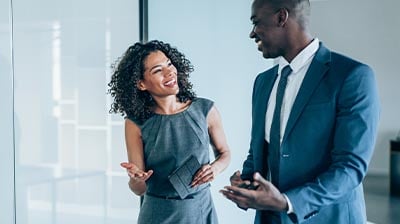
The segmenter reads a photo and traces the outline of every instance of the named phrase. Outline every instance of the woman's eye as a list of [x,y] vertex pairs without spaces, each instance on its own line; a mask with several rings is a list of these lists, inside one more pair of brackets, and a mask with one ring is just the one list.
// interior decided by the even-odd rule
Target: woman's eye
[[161,69],[155,69],[157,70],[153,70],[153,74],[154,74],[158,73],[162,71]]

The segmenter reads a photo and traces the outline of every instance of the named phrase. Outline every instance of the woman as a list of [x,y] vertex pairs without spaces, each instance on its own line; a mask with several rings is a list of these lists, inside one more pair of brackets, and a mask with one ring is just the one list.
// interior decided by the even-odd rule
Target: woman
[[[109,86],[109,92],[114,99],[110,112],[119,113],[126,117],[125,122],[125,137],[129,162],[124,162],[120,165],[126,169],[130,178],[129,187],[137,195],[144,196],[138,219],[138,224],[183,223],[218,223],[209,188],[211,181],[228,166],[230,159],[230,151],[226,141],[219,113],[211,100],[196,97],[188,78],[193,69],[189,60],[175,48],[166,43],[154,40],[144,44],[137,43],[129,47],[115,68]],[[188,183],[181,179],[173,179],[176,170],[180,168],[180,173],[188,170],[181,168],[187,165],[186,161],[190,157],[194,158],[194,162],[200,164],[192,174],[184,174],[190,178]],[[213,148],[216,159],[210,163],[209,149],[210,144]]]

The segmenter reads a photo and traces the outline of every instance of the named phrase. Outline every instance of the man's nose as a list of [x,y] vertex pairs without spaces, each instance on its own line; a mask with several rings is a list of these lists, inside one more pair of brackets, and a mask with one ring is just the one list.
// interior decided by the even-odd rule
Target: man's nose
[[255,29],[254,25],[250,32],[249,37],[252,39],[256,37],[256,35],[254,31]]

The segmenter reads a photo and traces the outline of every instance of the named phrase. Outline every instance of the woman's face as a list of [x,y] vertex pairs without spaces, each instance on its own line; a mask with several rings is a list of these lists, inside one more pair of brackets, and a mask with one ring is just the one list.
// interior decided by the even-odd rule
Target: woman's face
[[145,60],[144,65],[145,69],[144,70],[143,79],[138,82],[138,88],[143,91],[147,91],[154,97],[164,97],[172,95],[176,95],[179,91],[177,76],[177,71],[176,67],[172,64],[171,60],[161,51],[156,51],[149,54]]

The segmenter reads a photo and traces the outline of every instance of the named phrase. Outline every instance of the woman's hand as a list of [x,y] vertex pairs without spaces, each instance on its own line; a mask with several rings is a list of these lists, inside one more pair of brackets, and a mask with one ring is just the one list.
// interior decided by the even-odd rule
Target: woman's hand
[[146,172],[138,168],[135,164],[127,162],[123,162],[119,165],[127,170],[128,175],[131,179],[132,181],[137,182],[143,182],[150,178],[153,172],[153,170],[150,170]]
[[214,180],[217,174],[216,168],[213,166],[209,164],[205,164],[197,171],[191,184],[191,187],[195,187],[200,185],[206,183],[210,182]]

